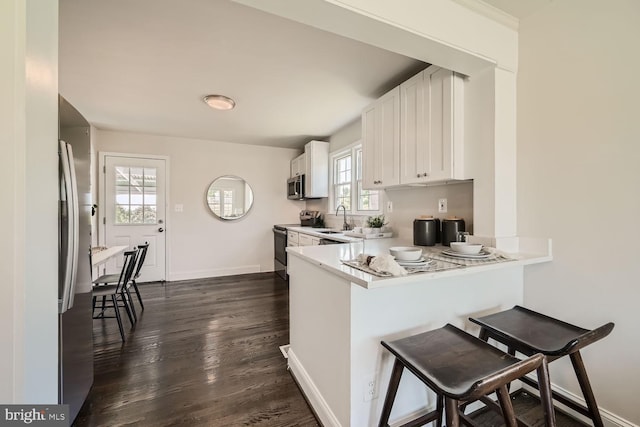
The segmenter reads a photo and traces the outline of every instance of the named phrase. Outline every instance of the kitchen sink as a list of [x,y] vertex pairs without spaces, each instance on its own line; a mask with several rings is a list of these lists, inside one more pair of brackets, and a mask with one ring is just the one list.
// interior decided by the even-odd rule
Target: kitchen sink
[[330,230],[326,231],[322,231],[319,233],[324,234],[340,234],[344,233],[340,231],[335,231]]

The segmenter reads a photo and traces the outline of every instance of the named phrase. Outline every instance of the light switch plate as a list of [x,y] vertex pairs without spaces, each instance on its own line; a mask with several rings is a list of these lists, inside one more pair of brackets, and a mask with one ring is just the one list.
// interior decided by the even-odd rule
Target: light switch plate
[[446,213],[447,211],[447,199],[445,198],[443,198],[438,200],[438,212],[441,213]]

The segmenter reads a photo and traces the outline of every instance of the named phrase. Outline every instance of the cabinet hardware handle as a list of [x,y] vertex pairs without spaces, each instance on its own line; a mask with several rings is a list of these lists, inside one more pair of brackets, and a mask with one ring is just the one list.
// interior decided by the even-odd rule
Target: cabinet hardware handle
[[423,176],[423,177],[427,177],[428,175],[428,173],[424,173]]
[[418,173],[417,176],[419,179],[422,175]]

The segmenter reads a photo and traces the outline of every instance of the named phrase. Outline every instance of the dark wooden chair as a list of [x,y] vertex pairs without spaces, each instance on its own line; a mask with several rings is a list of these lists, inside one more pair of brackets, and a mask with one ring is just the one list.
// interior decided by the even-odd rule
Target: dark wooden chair
[[[130,281],[131,285],[133,288],[136,294],[141,307],[141,311],[144,311],[144,306],[140,292],[138,288],[136,280],[139,278],[141,269],[144,263],[148,249],[150,243],[146,242],[144,244],[138,245],[137,248],[140,251],[136,265],[135,270]],[[104,284],[109,283],[117,283],[119,276],[118,274],[108,274],[104,275],[93,281],[93,283],[100,283]]]
[[[539,313],[520,306],[515,306],[511,309],[479,318],[470,318],[469,320],[481,326],[480,338],[486,341],[490,338],[506,345],[510,354],[515,355],[516,351],[526,355],[541,353],[547,356],[549,362],[568,355],[571,361],[587,406],[586,407],[555,392],[552,393],[553,398],[592,420],[595,427],[602,427],[603,423],[587,374],[580,352],[582,348],[607,336],[614,327],[614,323],[608,323],[593,330],[588,330]],[[538,384],[530,378],[522,378],[523,382],[538,389]]]
[[[387,427],[389,418],[403,370],[407,369],[437,394],[437,404],[435,410],[403,425],[403,427],[418,426],[434,421],[440,426],[443,418],[443,408],[446,415],[446,426],[457,427],[462,423],[473,426],[472,420],[461,410],[466,404],[480,399],[491,408],[501,413],[507,426],[516,427],[519,421],[515,415],[507,387],[510,382],[536,370],[541,384],[541,398],[546,426],[555,426],[555,414],[553,410],[546,358],[541,354],[534,355],[524,360],[520,360],[499,350],[495,347],[447,323],[447,325],[442,328],[390,342],[382,341],[382,345],[396,357],[383,407],[379,427]],[[487,396],[494,392],[498,395],[499,405]]]
[[[124,263],[121,271],[115,284],[94,284],[92,288],[92,295],[93,311],[95,314],[96,302],[98,297],[102,298],[102,306],[100,311],[97,315],[93,314],[93,319],[116,318],[123,343],[125,340],[125,336],[119,309],[122,307],[126,310],[132,325],[135,323],[135,310],[132,306],[131,297],[127,287],[133,273],[139,251],[137,249],[124,252]],[[114,316],[106,316],[105,313],[109,309],[114,309]]]

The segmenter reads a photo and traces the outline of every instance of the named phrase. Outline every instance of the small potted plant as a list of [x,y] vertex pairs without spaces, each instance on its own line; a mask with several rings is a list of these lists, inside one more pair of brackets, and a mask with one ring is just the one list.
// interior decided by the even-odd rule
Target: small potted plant
[[369,217],[366,221],[366,227],[371,229],[371,233],[380,233],[382,228],[382,227],[386,225],[384,215],[379,215],[377,216]]

